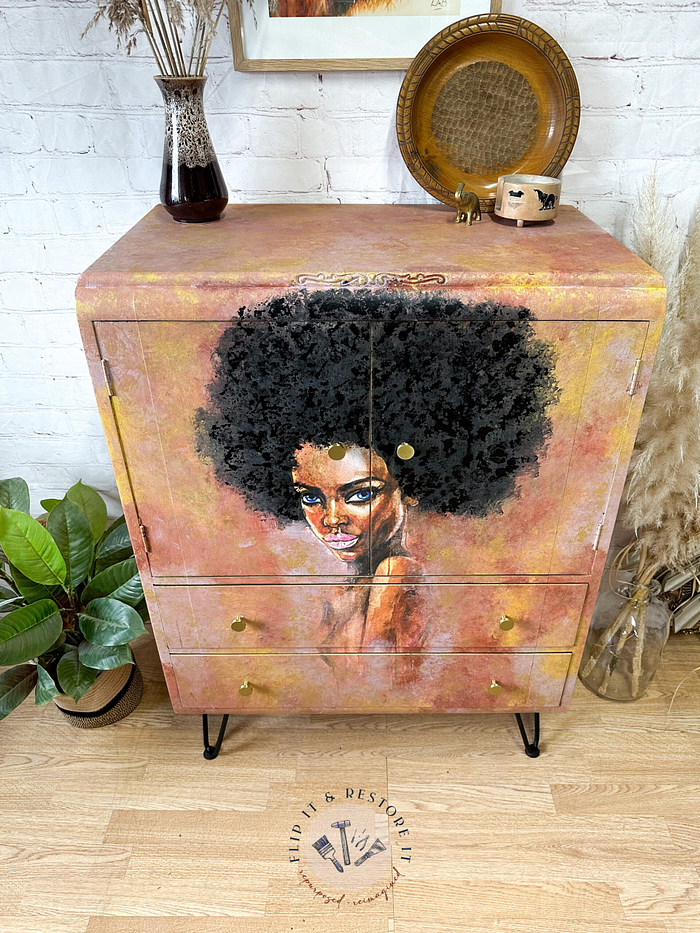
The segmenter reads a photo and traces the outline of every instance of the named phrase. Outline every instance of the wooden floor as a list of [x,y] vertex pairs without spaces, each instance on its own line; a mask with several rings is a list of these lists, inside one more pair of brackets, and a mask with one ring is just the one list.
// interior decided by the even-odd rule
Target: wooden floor
[[[595,699],[579,683],[569,713],[543,716],[543,754],[535,761],[524,756],[513,716],[254,717],[233,721],[220,758],[208,763],[201,754],[201,719],[172,714],[152,643],[145,637],[136,648],[146,680],[145,698],[135,714],[118,725],[87,733],[67,726],[53,707],[38,709],[28,702],[0,724],[0,932],[5,933],[341,933],[700,933],[700,673],[700,641],[694,636],[672,640],[661,671],[645,699],[626,706]],[[343,798],[346,786],[384,794],[409,827],[411,862],[399,861],[395,828],[392,832],[392,861],[402,869],[392,888],[369,903],[323,903],[288,860],[289,834],[308,801],[320,808],[327,792]],[[687,676],[669,712],[675,686]]]

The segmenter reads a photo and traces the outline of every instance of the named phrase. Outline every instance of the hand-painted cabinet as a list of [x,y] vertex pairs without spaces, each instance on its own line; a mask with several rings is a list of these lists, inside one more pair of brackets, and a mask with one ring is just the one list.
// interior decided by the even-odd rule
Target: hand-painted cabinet
[[470,229],[454,225],[451,211],[435,206],[238,205],[217,225],[179,225],[157,207],[82,276],[77,295],[83,338],[173,705],[179,712],[545,710],[567,706],[600,578],[662,322],[666,298],[661,277],[571,207],[554,222],[518,229],[489,215]]

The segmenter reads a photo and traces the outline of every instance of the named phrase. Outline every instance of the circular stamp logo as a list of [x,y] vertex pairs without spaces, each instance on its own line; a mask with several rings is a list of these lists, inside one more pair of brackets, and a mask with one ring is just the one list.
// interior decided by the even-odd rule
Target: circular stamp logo
[[310,893],[325,904],[336,906],[356,906],[384,898],[388,900],[390,891],[404,874],[411,860],[410,830],[404,819],[383,795],[365,788],[346,787],[336,792],[329,791],[317,800],[308,802],[300,811],[300,818],[291,828],[288,849],[289,861],[299,873],[299,884],[308,888]]

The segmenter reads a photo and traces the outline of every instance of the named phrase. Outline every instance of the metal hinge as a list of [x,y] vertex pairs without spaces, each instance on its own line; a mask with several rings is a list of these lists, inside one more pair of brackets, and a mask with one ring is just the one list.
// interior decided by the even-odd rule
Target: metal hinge
[[108,362],[105,358],[101,360],[104,377],[107,387],[109,397],[114,397],[116,394],[114,388],[110,367]]
[[593,543],[593,549],[595,552],[598,548],[600,541],[604,525],[604,519],[600,521],[597,527]]
[[139,528],[143,542],[146,553],[151,553],[151,546],[149,541],[146,527],[143,525],[139,525]]
[[626,391],[630,396],[634,396],[637,386],[642,362],[642,358],[636,358],[634,369],[633,371],[630,382]]

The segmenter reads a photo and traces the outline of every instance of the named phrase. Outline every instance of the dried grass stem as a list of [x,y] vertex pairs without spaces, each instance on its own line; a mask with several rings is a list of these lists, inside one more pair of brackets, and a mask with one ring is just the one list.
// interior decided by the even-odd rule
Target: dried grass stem
[[[619,657],[627,641],[632,634],[636,634],[637,638],[632,665],[632,673],[631,694],[634,699],[638,696],[642,671],[642,654],[644,646],[646,613],[644,606],[652,580],[660,568],[660,564],[653,560],[649,561],[648,547],[642,543],[634,575],[634,580],[628,585],[634,588],[617,614],[601,634],[591,649],[587,662],[581,671],[581,676],[584,680],[590,676],[598,663],[606,663],[600,687],[598,692],[605,697],[614,669],[615,658],[608,655],[607,647],[618,638],[615,655]],[[617,555],[610,569],[610,584],[614,589],[613,576],[618,584],[626,583],[619,576],[620,569],[626,564],[637,544],[633,541]]]
[[641,186],[638,205],[633,220],[633,239],[636,252],[667,278],[668,308],[630,468],[628,480],[626,524],[635,530],[656,561],[672,569],[681,570],[700,554],[700,209],[695,215],[687,241],[667,203],[660,194],[655,173]]
[[97,10],[84,32],[83,36],[103,18],[108,21],[110,31],[116,32],[118,46],[125,48],[128,55],[136,45],[139,34],[145,33],[161,75],[168,77],[203,77],[213,41],[227,0],[98,0]]

